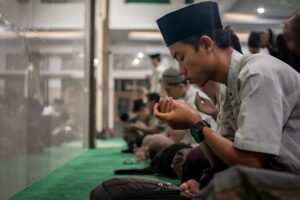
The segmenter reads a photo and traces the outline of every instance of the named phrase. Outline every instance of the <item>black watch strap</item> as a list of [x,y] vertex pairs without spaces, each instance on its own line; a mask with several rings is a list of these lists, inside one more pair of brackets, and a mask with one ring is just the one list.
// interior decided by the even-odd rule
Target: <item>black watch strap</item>
[[203,133],[202,131],[205,126],[206,126],[210,128],[211,127],[209,123],[208,123],[204,120],[202,120],[200,121],[190,128],[190,131],[192,136],[195,140],[195,141],[199,143],[203,141],[204,138]]

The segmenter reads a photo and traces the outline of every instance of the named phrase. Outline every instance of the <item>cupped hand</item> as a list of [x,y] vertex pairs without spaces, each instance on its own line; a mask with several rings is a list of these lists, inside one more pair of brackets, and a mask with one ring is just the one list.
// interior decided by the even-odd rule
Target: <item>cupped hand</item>
[[195,97],[195,101],[194,102],[198,110],[199,111],[208,115],[212,116],[216,116],[218,114],[218,110],[217,108],[212,101],[203,97],[199,96],[198,92],[197,92]]
[[160,102],[155,104],[154,109],[154,115],[159,119],[164,122],[165,122],[175,129],[187,129],[189,128],[196,123],[201,120],[201,118],[199,114],[192,107],[185,103],[180,101],[173,100],[172,98],[167,97],[165,98],[161,98]]

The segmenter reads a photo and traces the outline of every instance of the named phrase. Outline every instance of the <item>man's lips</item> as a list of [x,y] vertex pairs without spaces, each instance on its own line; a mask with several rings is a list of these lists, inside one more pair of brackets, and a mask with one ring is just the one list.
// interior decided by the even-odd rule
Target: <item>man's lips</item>
[[191,79],[187,79],[188,84],[194,84],[192,80]]

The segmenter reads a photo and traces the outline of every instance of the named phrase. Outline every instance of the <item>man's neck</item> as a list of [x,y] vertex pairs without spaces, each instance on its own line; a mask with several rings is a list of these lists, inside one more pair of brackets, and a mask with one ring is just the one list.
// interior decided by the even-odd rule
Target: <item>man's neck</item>
[[218,58],[216,60],[217,71],[215,76],[213,77],[213,81],[219,82],[224,84],[227,85],[228,76],[230,65],[231,58],[232,56],[233,50],[232,48],[222,49],[218,48],[217,51]]
[[159,63],[155,64],[154,67],[155,69],[159,67],[158,66],[161,64]]

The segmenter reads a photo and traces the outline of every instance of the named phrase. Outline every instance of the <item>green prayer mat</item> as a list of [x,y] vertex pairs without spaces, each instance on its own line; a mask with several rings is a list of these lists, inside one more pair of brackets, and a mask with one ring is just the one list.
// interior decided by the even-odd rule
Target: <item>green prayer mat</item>
[[[15,195],[9,200],[80,200],[89,199],[89,191],[104,180],[114,176],[112,171],[118,169],[142,168],[147,166],[147,162],[140,162],[136,164],[136,157],[132,154],[122,154],[120,149],[125,148],[124,143],[121,139],[112,139],[97,141],[97,149],[89,150],[69,162],[31,185]],[[147,176],[170,182],[179,185],[179,180],[154,176]]]

